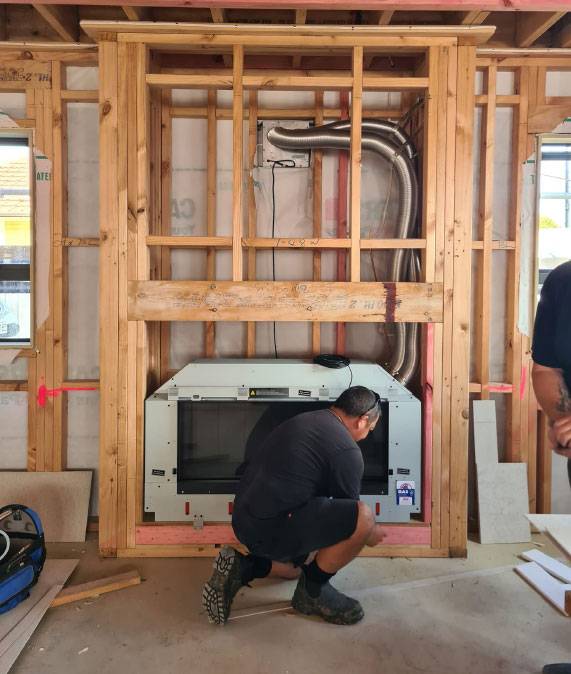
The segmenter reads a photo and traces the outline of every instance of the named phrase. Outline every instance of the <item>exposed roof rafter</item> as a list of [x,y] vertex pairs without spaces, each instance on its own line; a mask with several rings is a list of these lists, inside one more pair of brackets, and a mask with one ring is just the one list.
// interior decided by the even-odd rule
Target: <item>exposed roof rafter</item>
[[571,48],[571,22],[569,22],[567,26],[566,26],[560,31],[558,39],[558,47],[565,48]]
[[553,12],[549,13],[533,12],[525,12],[517,16],[516,23],[516,43],[518,47],[524,48],[532,45],[559,20],[567,13],[565,12]]
[[58,35],[62,40],[70,42],[77,42],[79,39],[79,33],[80,29],[79,22],[79,17],[77,7],[71,6],[66,6],[39,4],[32,4],[35,9]]
[[[307,20],[307,9],[296,9],[295,12],[295,25],[304,25]],[[300,69],[302,61],[302,55],[294,55],[292,61],[292,65],[294,69]]]
[[129,5],[122,5],[121,7],[124,13],[129,20],[134,21],[147,21],[152,20],[152,9],[149,7],[145,7]]
[[489,15],[492,12],[486,11],[474,10],[472,11],[464,12],[461,17],[459,21],[461,25],[481,25]]

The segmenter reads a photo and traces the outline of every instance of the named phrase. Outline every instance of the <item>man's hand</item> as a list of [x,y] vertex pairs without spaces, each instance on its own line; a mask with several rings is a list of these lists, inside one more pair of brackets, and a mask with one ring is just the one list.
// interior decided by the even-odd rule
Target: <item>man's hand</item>
[[553,443],[555,451],[561,454],[561,450],[569,452],[562,455],[571,457],[571,430],[571,413],[556,420],[551,427],[548,436],[550,441]]
[[386,532],[379,524],[375,524],[375,525],[366,543],[367,546],[372,547],[376,546],[377,544],[381,543],[386,536]]

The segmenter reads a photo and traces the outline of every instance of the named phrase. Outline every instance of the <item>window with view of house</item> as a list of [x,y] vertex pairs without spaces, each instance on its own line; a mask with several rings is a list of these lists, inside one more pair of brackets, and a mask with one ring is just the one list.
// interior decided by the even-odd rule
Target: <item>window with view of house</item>
[[551,270],[571,258],[571,135],[550,135],[541,138],[540,147],[541,156],[540,167],[539,200],[538,264],[538,281],[540,287]]
[[33,229],[32,168],[31,138],[28,133],[22,131],[0,130],[0,346],[21,347],[31,346],[32,328],[32,233]]

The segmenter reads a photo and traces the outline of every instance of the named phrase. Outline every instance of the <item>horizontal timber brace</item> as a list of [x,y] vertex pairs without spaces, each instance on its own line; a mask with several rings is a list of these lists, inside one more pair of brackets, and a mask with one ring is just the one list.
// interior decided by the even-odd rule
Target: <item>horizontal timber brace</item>
[[302,282],[277,282],[249,281],[237,282],[189,281],[130,281],[129,288],[128,319],[148,321],[293,321],[346,322],[443,322],[443,287],[438,283]]

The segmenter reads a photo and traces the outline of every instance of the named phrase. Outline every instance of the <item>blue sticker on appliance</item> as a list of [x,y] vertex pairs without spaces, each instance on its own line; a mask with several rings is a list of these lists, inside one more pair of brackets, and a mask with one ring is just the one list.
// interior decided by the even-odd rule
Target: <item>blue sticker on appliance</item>
[[396,501],[397,505],[402,505],[415,506],[415,481],[396,480]]

